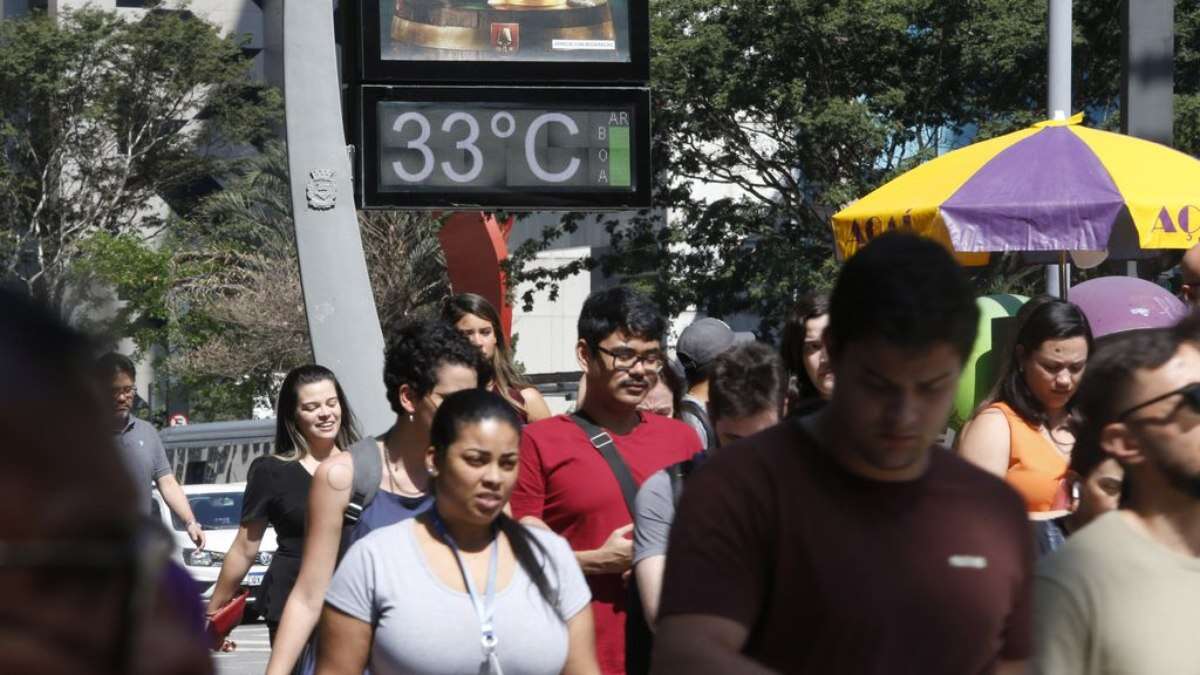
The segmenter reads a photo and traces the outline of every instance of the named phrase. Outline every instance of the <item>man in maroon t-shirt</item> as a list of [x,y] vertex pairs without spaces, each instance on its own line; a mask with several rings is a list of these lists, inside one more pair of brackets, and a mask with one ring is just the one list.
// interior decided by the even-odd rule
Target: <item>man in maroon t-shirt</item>
[[[514,517],[529,524],[544,524],[569,541],[592,590],[598,659],[604,674],[624,674],[626,599],[625,579],[632,565],[632,519],[616,475],[584,431],[570,416],[557,416],[526,426],[522,435],[519,479],[510,501]],[[647,297],[624,286],[591,294],[585,302],[578,323],[577,358],[585,374],[586,392],[580,413],[592,423],[607,432],[636,485],[664,467],[689,458],[701,449],[697,435],[683,422],[636,410],[638,405],[655,383],[665,361],[660,340],[666,328],[664,319]]]
[[671,532],[655,644],[653,673],[830,673],[951,675],[1022,671],[1030,654],[1032,536],[1021,499],[1000,480],[932,444],[948,417],[962,367],[974,341],[978,315],[970,285],[950,255],[935,242],[888,233],[847,261],[831,298],[831,323],[824,336],[836,380],[831,400],[821,411],[774,427],[719,453],[691,476]]

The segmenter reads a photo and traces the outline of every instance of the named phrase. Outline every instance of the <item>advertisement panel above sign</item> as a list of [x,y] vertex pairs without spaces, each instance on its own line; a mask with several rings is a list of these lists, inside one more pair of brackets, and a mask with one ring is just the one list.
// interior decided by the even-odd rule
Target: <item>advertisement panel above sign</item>
[[365,82],[448,82],[490,84],[524,82],[557,83],[608,82],[639,83],[648,80],[648,6],[645,0],[368,0],[349,4],[348,24],[358,27],[358,79]]
[[649,206],[649,146],[649,92],[638,88],[423,87],[362,86],[361,161],[361,201],[364,208],[632,208]]

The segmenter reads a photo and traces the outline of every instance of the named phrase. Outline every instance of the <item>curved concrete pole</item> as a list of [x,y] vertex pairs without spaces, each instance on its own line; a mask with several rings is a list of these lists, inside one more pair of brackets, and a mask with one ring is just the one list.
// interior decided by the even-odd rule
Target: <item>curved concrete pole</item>
[[353,197],[351,165],[345,144],[334,32],[334,9],[332,0],[283,0],[284,93],[292,203],[303,291],[315,361],[335,371],[365,434],[381,433],[394,421],[394,415],[386,400],[382,378],[384,342],[367,272]]

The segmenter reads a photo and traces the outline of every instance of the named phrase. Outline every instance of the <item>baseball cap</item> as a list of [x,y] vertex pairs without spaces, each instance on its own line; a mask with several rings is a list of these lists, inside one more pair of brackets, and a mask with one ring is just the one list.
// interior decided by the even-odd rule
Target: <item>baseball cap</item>
[[726,323],[719,319],[708,317],[696,321],[683,330],[676,345],[676,352],[681,363],[688,369],[700,368],[708,365],[720,354],[737,345],[755,341],[754,333],[747,332],[736,332]]

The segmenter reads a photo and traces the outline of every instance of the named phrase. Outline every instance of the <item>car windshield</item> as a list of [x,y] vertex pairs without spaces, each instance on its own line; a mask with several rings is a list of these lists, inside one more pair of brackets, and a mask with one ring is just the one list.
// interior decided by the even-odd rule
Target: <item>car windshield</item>
[[[221,492],[219,493],[193,494],[188,495],[189,504],[197,521],[204,530],[238,529],[242,508],[243,496],[242,492]],[[180,531],[186,530],[186,525],[177,515],[172,512],[172,520],[174,528]]]

